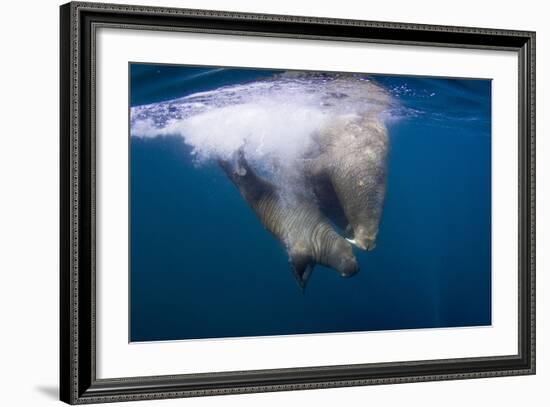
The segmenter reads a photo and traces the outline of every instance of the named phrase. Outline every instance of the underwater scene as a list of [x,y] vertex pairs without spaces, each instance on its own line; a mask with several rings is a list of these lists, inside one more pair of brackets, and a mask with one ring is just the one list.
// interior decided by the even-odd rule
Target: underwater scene
[[130,172],[129,176],[130,272],[130,317],[129,338],[131,342],[409,329],[483,326],[491,323],[491,80],[374,74],[129,63]]

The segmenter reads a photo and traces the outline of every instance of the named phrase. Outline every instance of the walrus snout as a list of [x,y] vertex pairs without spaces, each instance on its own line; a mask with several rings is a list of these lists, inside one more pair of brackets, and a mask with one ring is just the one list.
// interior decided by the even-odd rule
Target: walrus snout
[[365,238],[367,239],[355,239],[355,245],[359,248],[363,250],[370,251],[374,250],[376,246],[376,240],[375,238],[371,239],[369,238]]
[[368,240],[365,246],[367,251],[370,251],[375,249],[376,247],[376,242],[373,240]]
[[351,243],[362,250],[371,251],[376,247],[376,242],[378,231],[377,229],[373,231],[367,231],[366,228],[359,227],[355,233],[353,239],[345,238]]
[[355,257],[351,258],[342,258],[338,267],[337,266],[337,271],[339,272],[342,277],[350,277],[357,273],[359,271],[359,267]]
[[355,274],[359,271],[359,266],[351,245],[344,239],[339,236],[335,243],[334,242],[328,255],[325,259],[324,264],[334,269],[343,277],[349,277]]

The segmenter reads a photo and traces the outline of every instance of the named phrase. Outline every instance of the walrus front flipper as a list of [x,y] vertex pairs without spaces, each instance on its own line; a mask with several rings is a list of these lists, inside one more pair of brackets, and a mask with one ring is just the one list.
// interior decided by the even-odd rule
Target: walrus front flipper
[[243,150],[239,149],[230,160],[225,160],[219,159],[218,163],[228,177],[237,187],[245,199],[252,207],[256,212],[264,224],[265,216],[258,212],[257,204],[264,199],[271,199],[275,192],[275,186],[266,179],[257,174],[245,158]]
[[[346,230],[346,234],[349,224],[344,211],[338,199],[335,191],[330,179],[325,173],[321,175],[310,175],[310,182],[319,208],[324,215],[336,226],[342,231]],[[353,230],[351,230],[351,236],[353,236]]]
[[290,258],[289,260],[293,273],[300,288],[303,292],[305,288],[313,270],[314,264],[312,257],[302,253],[293,253],[292,250],[289,254]]
[[244,153],[241,148],[237,152],[233,153],[232,158],[228,159],[218,159],[218,163],[228,177],[238,186],[239,178],[247,175],[247,169],[249,172],[250,168],[244,157]]

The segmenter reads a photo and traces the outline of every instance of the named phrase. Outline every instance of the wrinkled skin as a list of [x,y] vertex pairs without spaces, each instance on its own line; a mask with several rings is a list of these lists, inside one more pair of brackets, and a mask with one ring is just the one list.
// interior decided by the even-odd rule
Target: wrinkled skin
[[315,186],[315,190],[321,207],[330,195],[335,195],[341,207],[331,211],[337,214],[333,220],[343,228],[342,217],[338,212],[342,212],[348,223],[346,230],[349,240],[362,250],[373,250],[376,244],[386,189],[388,138],[386,126],[376,117],[367,115],[360,118],[356,117],[340,118],[324,129],[318,136],[318,153],[308,162],[308,170]]
[[341,276],[346,277],[353,275],[358,271],[358,265],[350,243],[338,234],[310,197],[300,194],[290,197],[282,198],[273,184],[256,174],[247,162],[242,151],[234,164],[227,161],[219,161],[220,165],[226,174],[237,187],[245,200],[252,208],[262,223],[272,234],[278,240],[283,243],[289,255],[289,260],[299,286],[304,289],[313,269],[316,264],[320,264],[336,270]]

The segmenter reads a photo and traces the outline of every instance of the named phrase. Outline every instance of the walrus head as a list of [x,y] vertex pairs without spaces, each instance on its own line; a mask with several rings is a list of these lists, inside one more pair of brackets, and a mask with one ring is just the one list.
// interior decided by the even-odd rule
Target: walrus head
[[297,282],[303,293],[316,263],[329,267],[335,270],[343,277],[349,277],[355,274],[359,271],[359,267],[351,245],[344,239],[339,236],[334,232],[336,239],[329,243],[327,241],[328,246],[324,255],[319,258],[312,258],[310,253],[301,252],[295,248],[290,251],[290,263]]
[[376,240],[378,232],[378,226],[369,227],[360,226],[354,229],[353,238],[346,238],[346,240],[361,249],[369,251],[373,250],[376,246]]
[[349,277],[355,274],[360,270],[355,256],[353,253],[352,247],[346,240],[339,238],[331,246],[325,260],[326,265],[334,269],[343,277]]

